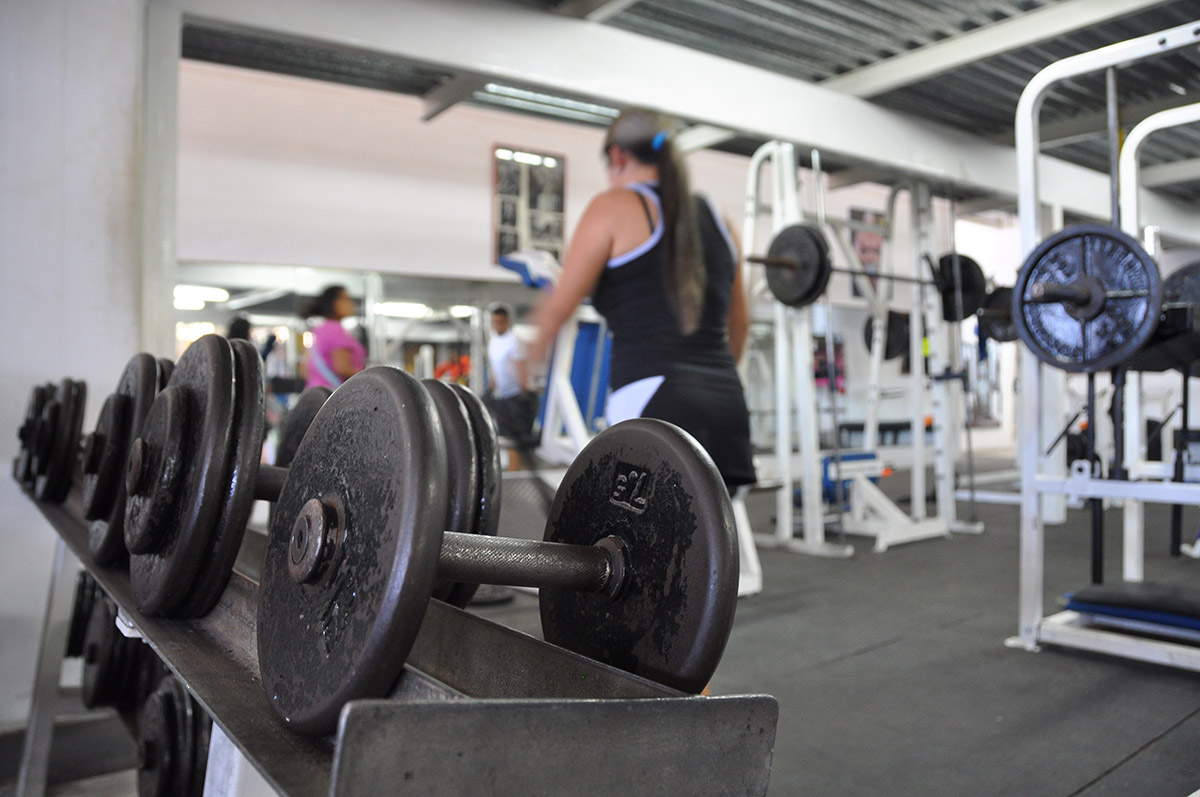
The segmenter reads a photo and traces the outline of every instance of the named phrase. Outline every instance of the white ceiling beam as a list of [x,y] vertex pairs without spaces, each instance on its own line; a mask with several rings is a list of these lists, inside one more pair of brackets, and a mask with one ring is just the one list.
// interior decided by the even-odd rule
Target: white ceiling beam
[[860,97],[873,97],[942,74],[983,59],[1052,39],[1075,31],[1163,4],[1164,0],[1064,0],[885,59],[821,82],[820,86]]
[[895,171],[878,168],[853,167],[834,172],[830,172],[827,177],[826,189],[833,190],[849,187],[863,183],[875,183],[887,185],[894,181],[896,176]]
[[[1077,143],[1098,137],[1107,135],[1107,116],[1105,111],[1083,114],[1042,125],[1040,131],[1041,146],[1044,151]],[[1142,103],[1126,105],[1120,108],[1120,124],[1127,130],[1153,114],[1176,107],[1200,102],[1200,92],[1185,92],[1181,94],[1174,93]],[[1014,140],[1011,132],[1004,139],[1008,144]]]
[[[1018,186],[1014,148],[878,106],[870,102],[806,82],[639,35],[497,0],[382,0],[291,0],[287,14],[278,14],[273,4],[226,0],[148,0],[152,5],[177,4],[189,21],[249,28],[383,54],[457,74],[467,72],[500,82],[618,106],[630,104],[653,107],[677,116],[763,138],[788,140],[850,164],[876,166],[944,186],[1015,197]],[[1043,200],[1082,215],[1101,218],[1109,215],[1107,175],[1042,155]],[[1194,208],[1150,192],[1143,201],[1144,214],[1169,233],[1200,242]]]
[[603,22],[619,13],[634,4],[638,0],[565,0],[555,11],[566,16],[583,19],[595,22]]
[[484,78],[468,74],[460,74],[445,82],[422,97],[423,108],[421,117],[422,121],[429,121],[459,102],[469,98],[475,92],[483,89],[488,81]]
[[1144,167],[1140,168],[1140,183],[1145,188],[1154,188],[1188,182],[1200,181],[1200,157],[1186,160]]
[[674,142],[677,149],[683,153],[704,149],[723,143],[737,136],[734,131],[709,125],[699,124],[688,128],[676,134]]

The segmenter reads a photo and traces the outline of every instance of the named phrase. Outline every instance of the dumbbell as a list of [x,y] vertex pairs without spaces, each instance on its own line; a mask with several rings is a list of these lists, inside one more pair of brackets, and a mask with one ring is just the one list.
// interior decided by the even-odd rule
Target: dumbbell
[[161,676],[162,666],[157,656],[140,639],[123,637],[116,625],[117,608],[114,602],[99,589],[93,602],[82,642],[82,667],[81,700],[87,708],[114,707],[123,713],[132,713]]
[[318,412],[295,456],[278,498],[260,582],[257,630],[260,677],[271,704],[289,727],[312,735],[332,732],[346,700],[384,696],[399,676],[437,581],[539,587],[544,636],[551,643],[692,693],[702,690],[718,663],[733,620],[738,570],[732,511],[727,490],[710,458],[689,435],[668,423],[638,419],[611,427],[588,444],[567,472],[555,496],[542,542],[445,531],[450,445],[466,454],[467,444],[446,433],[430,390],[400,370],[377,366],[349,378]]
[[138,797],[200,797],[203,793],[212,723],[206,713],[177,678],[167,673],[147,697],[138,716],[137,763]]
[[102,591],[90,574],[85,570],[81,570],[77,576],[76,585],[66,647],[64,656],[70,658],[83,656],[85,635],[88,627],[93,607],[98,597]]
[[65,378],[58,386],[47,384],[33,387],[27,406],[25,417],[18,431],[20,446],[14,465],[14,477],[41,502],[60,503],[67,498],[73,479],[86,400],[86,383]]
[[124,475],[129,451],[138,434],[156,396],[169,379],[174,364],[169,360],[159,360],[146,353],[139,353],[129,360],[124,368],[113,393],[108,396],[101,408],[96,427],[85,439],[80,459],[82,474],[82,510],[84,519],[89,521],[89,549],[96,563],[102,566],[115,563],[125,557],[124,533],[125,501]]

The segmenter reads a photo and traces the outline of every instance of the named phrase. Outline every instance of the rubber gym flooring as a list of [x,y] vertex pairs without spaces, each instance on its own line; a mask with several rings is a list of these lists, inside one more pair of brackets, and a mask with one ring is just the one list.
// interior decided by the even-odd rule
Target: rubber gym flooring
[[[834,560],[761,549],[764,591],[740,600],[732,636],[711,685],[713,694],[771,693],[779,701],[780,713],[770,786],[771,795],[1188,795],[1200,788],[1200,674],[1068,650],[1046,648],[1036,653],[1005,647],[1004,640],[1016,633],[1018,610],[1018,508],[978,504],[985,533],[911,543],[874,554],[868,538],[847,538],[857,549],[852,560]],[[1046,612],[1056,611],[1062,592],[1086,586],[1090,576],[1090,514],[1071,509],[1066,525],[1046,527]],[[1168,558],[1169,508],[1147,507],[1147,580],[1200,583],[1200,560]],[[540,503],[519,477],[506,480],[501,533],[525,536],[542,525]],[[510,604],[471,607],[480,614],[538,636],[537,598],[520,592]],[[1120,580],[1119,510],[1107,512],[1106,580]],[[753,528],[763,531],[773,528],[774,494],[760,492],[748,501]],[[1184,511],[1184,541],[1191,541],[1200,522],[1195,508]],[[893,494],[908,478],[897,475],[887,487]]]

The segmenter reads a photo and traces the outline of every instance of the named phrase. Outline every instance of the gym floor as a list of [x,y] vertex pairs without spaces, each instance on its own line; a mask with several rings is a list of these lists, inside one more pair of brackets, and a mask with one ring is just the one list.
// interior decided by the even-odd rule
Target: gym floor
[[[780,712],[770,789],[772,795],[921,794],[1188,795],[1200,788],[1200,763],[1191,761],[1200,733],[1200,674],[1062,649],[1032,653],[1003,644],[1018,631],[1018,508],[978,504],[985,533],[911,543],[874,554],[870,539],[849,537],[858,552],[847,561],[760,549],[764,591],[740,600],[733,633],[711,685],[712,694],[770,693],[779,701]],[[1090,516],[1086,510],[1071,510],[1066,525],[1047,527],[1045,564],[1046,612],[1054,611],[1064,592],[1086,586],[1090,577]],[[1200,581],[1200,560],[1168,558],[1169,509],[1150,505],[1147,511],[1146,579],[1167,582]],[[519,592],[509,605],[471,607],[481,615],[536,635],[539,623],[535,596]],[[522,500],[522,485],[507,480],[501,534],[540,525],[535,501]],[[1120,580],[1119,509],[1106,517],[1107,580]],[[753,528],[773,528],[774,495],[760,492],[748,501]],[[1197,532],[1198,514],[1191,508],[1184,514],[1185,542]],[[900,473],[885,486],[890,494],[909,481]]]
[[[1190,760],[1200,734],[1200,674],[1059,649],[1030,653],[1003,645],[1017,629],[1018,513],[1014,506],[978,505],[985,533],[912,543],[874,554],[867,538],[848,538],[858,551],[850,560],[832,560],[761,549],[764,590],[740,601],[733,634],[711,685],[713,694],[769,693],[779,701],[780,713],[770,786],[771,795],[919,794],[1188,795],[1200,788],[1200,765]],[[1048,612],[1066,591],[1084,586],[1089,578],[1089,515],[1073,510],[1064,526],[1047,527],[1045,569]],[[1149,580],[1180,582],[1200,578],[1200,560],[1168,558],[1168,509],[1148,507],[1146,575]],[[103,759],[132,761],[132,746],[113,721],[104,736],[87,742],[96,755],[56,748],[53,780],[60,781],[104,771]],[[522,473],[506,477],[501,534],[530,536],[544,525],[543,502]],[[537,597],[519,591],[509,603],[470,607],[482,616],[538,636]],[[56,794],[135,794],[131,771],[54,790]],[[0,740],[0,785],[0,795],[10,793],[20,739]],[[774,494],[753,494],[748,504],[754,528],[772,528]],[[1108,514],[1108,579],[1119,579],[1119,509]],[[1195,534],[1200,518],[1193,508],[1185,512],[1185,539]],[[902,473],[884,483],[889,493],[901,492],[908,479]]]

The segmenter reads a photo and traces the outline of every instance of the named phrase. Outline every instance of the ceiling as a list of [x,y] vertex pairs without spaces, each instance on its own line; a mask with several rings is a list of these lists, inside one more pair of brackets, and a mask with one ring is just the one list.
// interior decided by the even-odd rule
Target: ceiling
[[[1001,142],[1012,142],[1015,107],[1022,89],[1039,69],[1064,57],[1200,19],[1200,0],[789,0],[507,0],[551,14],[567,14],[850,93],[893,110]],[[190,25],[184,28],[183,57],[328,80],[426,97],[449,94],[454,101],[493,105],[596,125],[606,124],[612,110],[587,103],[587,98],[553,98],[512,88],[472,85],[452,91],[461,76],[398,61],[391,57],[239,31],[209,29]],[[1106,129],[1106,87],[1103,73],[1061,83],[1048,95],[1041,115],[1043,148],[1060,159],[1107,172],[1109,153]],[[1126,130],[1152,112],[1200,100],[1200,53],[1191,48],[1119,69],[1117,83],[1121,123]],[[1144,176],[1153,175],[1154,189],[1200,207],[1200,125],[1190,125],[1155,134],[1142,148]],[[713,147],[749,155],[762,141],[736,134]],[[1183,162],[1149,172],[1145,167]],[[851,165],[826,162],[833,171]]]

